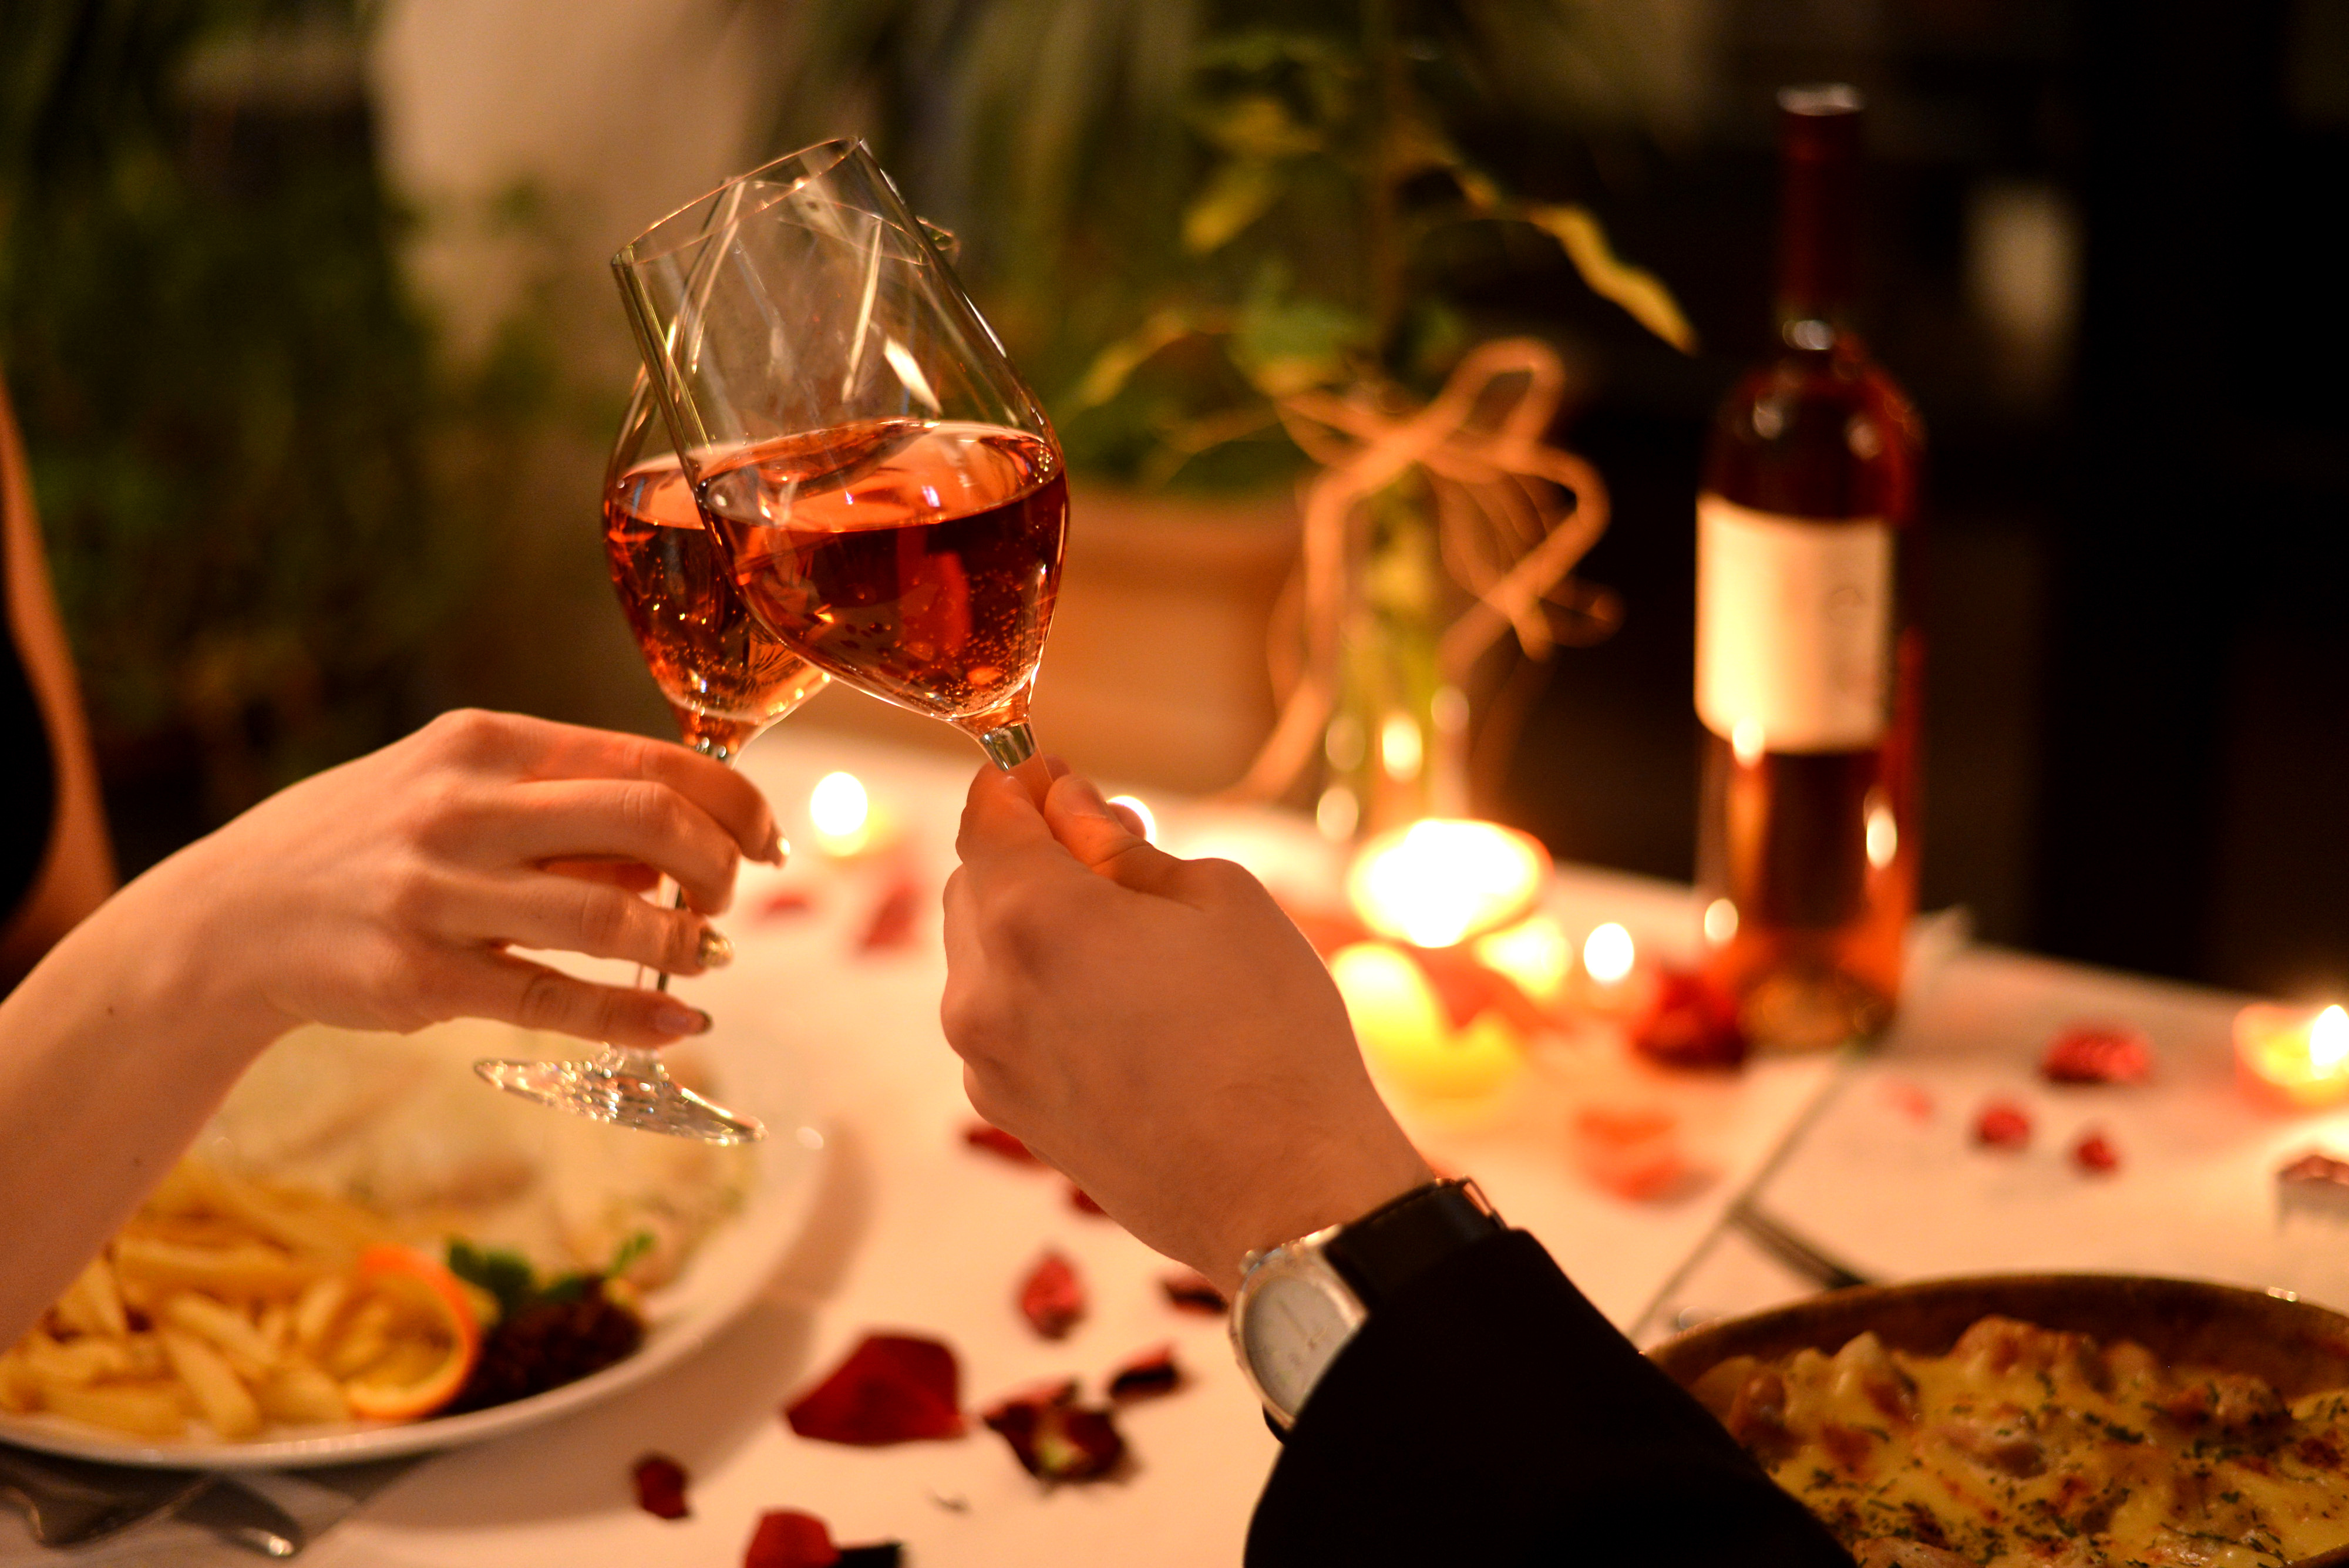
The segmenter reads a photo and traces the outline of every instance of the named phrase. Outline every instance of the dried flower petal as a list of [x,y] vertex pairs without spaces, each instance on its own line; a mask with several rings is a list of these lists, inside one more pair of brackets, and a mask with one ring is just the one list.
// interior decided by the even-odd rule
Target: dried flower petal
[[1071,1182],[1068,1186],[1067,1194],[1070,1206],[1078,1212],[1098,1217],[1107,1217],[1107,1212],[1099,1203],[1074,1183]]
[[1182,1372],[1174,1360],[1172,1345],[1164,1345],[1131,1359],[1114,1371],[1108,1385],[1108,1396],[1114,1404],[1174,1392],[1184,1382]]
[[2120,1024],[2081,1024],[2064,1030],[2051,1043],[2040,1064],[2041,1075],[2054,1083],[2127,1085],[2142,1083],[2151,1075],[2154,1059],[2151,1043],[2141,1032]]
[[813,899],[807,891],[796,888],[786,888],[766,894],[755,907],[755,918],[761,921],[771,921],[805,914],[813,909]]
[[868,952],[905,948],[912,944],[916,919],[921,906],[920,889],[909,879],[902,879],[892,884],[875,908],[858,943],[860,950]]
[[1887,1079],[1882,1084],[1883,1098],[1912,1120],[1922,1122],[1931,1119],[1934,1109],[1934,1101],[1929,1091],[1913,1082],[1899,1079]]
[[1739,1066],[1748,1054],[1748,1043],[1738,1023],[1734,1000],[1697,972],[1666,966],[1659,975],[1656,1001],[1633,1029],[1632,1044],[1640,1054],[1667,1066],[1700,1069],[1725,1069]]
[[2085,1170],[2099,1174],[2111,1173],[2118,1168],[2120,1160],[2117,1151],[2101,1130],[2091,1130],[2075,1144],[2072,1152],[2075,1161]]
[[842,1547],[834,1568],[899,1568],[903,1561],[903,1544],[893,1541]]
[[2279,1181],[2287,1184],[2317,1187],[2332,1185],[2349,1189],[2349,1160],[2336,1158],[2317,1150],[2313,1150],[2292,1160],[2279,1169],[2277,1175]]
[[983,1121],[974,1121],[965,1127],[963,1135],[965,1142],[974,1147],[994,1154],[1016,1164],[1039,1165],[1042,1163],[1020,1139]]
[[647,1453],[637,1461],[632,1471],[638,1506],[646,1511],[665,1520],[678,1520],[690,1516],[686,1498],[687,1473],[676,1460],[659,1453]]
[[2028,1146],[2033,1127],[2028,1113],[2012,1100],[1999,1099],[1988,1103],[1978,1115],[1974,1128],[1974,1137],[1979,1143],[1992,1147],[2018,1149]]
[[1034,1394],[1009,1398],[982,1414],[986,1425],[1005,1438],[1024,1469],[1040,1479],[1053,1482],[1097,1479],[1110,1473],[1124,1456],[1124,1444],[1107,1410],[1084,1407],[1075,1402],[1076,1385],[1072,1381]]
[[842,1557],[823,1521],[810,1514],[790,1510],[763,1511],[743,1557],[744,1568],[836,1568]]
[[1171,1304],[1178,1310],[1220,1316],[1228,1310],[1228,1303],[1219,1289],[1205,1276],[1194,1271],[1186,1270],[1160,1276],[1160,1283]]
[[1085,1314],[1086,1303],[1082,1285],[1072,1265],[1060,1251],[1048,1250],[1023,1282],[1019,1294],[1019,1308],[1037,1332],[1047,1339],[1062,1339]]
[[1654,1106],[1588,1106],[1578,1112],[1569,1128],[1575,1162],[1586,1177],[1605,1190],[1631,1200],[1653,1200],[1684,1190],[1698,1176],[1682,1149],[1676,1116]]
[[936,1341],[907,1335],[868,1335],[828,1377],[785,1409],[785,1417],[795,1434],[813,1439],[864,1446],[961,1437],[967,1428],[959,1409],[957,1365],[951,1349]]

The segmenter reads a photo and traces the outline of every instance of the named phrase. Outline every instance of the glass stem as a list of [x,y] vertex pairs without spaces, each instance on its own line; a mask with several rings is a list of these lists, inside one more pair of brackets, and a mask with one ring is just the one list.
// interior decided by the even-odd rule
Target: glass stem
[[[668,1077],[658,1050],[605,1043],[600,1050],[598,1065],[615,1073],[653,1082],[667,1082]],[[651,965],[640,966],[634,983],[640,989],[645,988],[647,974],[653,976],[650,989],[665,994],[668,990],[672,975]],[[684,907],[685,889],[664,876],[660,884],[670,891],[661,906],[672,910]],[[727,761],[721,748],[697,745],[696,749]]]

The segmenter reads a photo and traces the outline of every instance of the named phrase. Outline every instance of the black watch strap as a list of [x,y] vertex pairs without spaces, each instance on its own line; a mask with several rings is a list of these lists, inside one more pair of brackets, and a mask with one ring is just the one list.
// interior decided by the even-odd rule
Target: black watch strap
[[1343,1227],[1322,1246],[1323,1257],[1351,1287],[1366,1310],[1374,1311],[1444,1258],[1506,1228],[1472,1180],[1444,1180],[1418,1188]]

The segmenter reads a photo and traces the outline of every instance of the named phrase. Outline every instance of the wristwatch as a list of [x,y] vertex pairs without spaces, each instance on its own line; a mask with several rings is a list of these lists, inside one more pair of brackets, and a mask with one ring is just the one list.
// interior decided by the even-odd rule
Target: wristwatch
[[1442,1259],[1505,1228],[1473,1180],[1443,1180],[1420,1187],[1352,1222],[1333,1226],[1247,1257],[1228,1326],[1240,1367],[1274,1421],[1284,1430],[1293,1424],[1319,1379],[1374,1311]]

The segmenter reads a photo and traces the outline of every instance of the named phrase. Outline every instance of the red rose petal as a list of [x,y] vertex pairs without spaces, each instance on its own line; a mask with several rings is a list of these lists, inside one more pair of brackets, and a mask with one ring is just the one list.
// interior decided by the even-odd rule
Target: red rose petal
[[1174,1360],[1172,1345],[1164,1345],[1131,1359],[1114,1371],[1106,1388],[1112,1404],[1172,1393],[1183,1384],[1183,1374]]
[[2011,1100],[1992,1100],[1982,1108],[1975,1122],[1974,1136],[1977,1142],[1992,1147],[2017,1149],[2026,1147],[2030,1141],[2032,1126],[2028,1112]]
[[783,1414],[794,1432],[807,1438],[863,1446],[961,1437],[968,1430],[959,1409],[957,1366],[952,1350],[936,1341],[907,1335],[868,1335],[827,1378],[787,1407]]
[[1099,1203],[1074,1183],[1071,1181],[1067,1189],[1068,1201],[1071,1207],[1079,1212],[1098,1217],[1107,1217],[1107,1212]]
[[2320,1150],[2312,1150],[2286,1163],[2276,1172],[2279,1181],[2290,1185],[2321,1188],[2333,1185],[2349,1189],[2349,1161],[2327,1154]]
[[1219,1289],[1203,1274],[1188,1270],[1160,1276],[1160,1283],[1171,1304],[1178,1310],[1221,1316],[1228,1308],[1228,1303]]
[[1086,1303],[1082,1285],[1071,1263],[1057,1251],[1047,1251],[1019,1290],[1019,1308],[1037,1332],[1047,1339],[1062,1339],[1085,1314]]
[[2084,1170],[2100,1174],[2111,1173],[2119,1168],[2120,1160],[2117,1151],[2101,1130],[2091,1130],[2074,1146],[2073,1158]]
[[1884,1098],[1910,1119],[1920,1122],[1930,1120],[1934,1110],[1934,1102],[1930,1094],[1921,1086],[1911,1082],[1898,1079],[1885,1081],[1881,1086]]
[[1124,1455],[1124,1444],[1107,1410],[1084,1407],[1075,1403],[1075,1384],[1071,1382],[1042,1392],[1008,1399],[982,1414],[984,1424],[1005,1438],[1023,1468],[1038,1478],[1054,1482],[1097,1479],[1112,1471]]
[[797,888],[782,888],[768,894],[758,902],[755,910],[756,918],[762,921],[771,921],[804,914],[813,909],[813,900],[806,891]]
[[2143,1083],[2151,1075],[2154,1061],[2151,1042],[2140,1032],[2124,1025],[2082,1024],[2066,1029],[2051,1043],[2040,1063],[2041,1075],[2052,1083],[2128,1085]]
[[1739,1066],[1748,1054],[1748,1043],[1738,1024],[1733,999],[1696,972],[1668,967],[1661,971],[1656,1002],[1634,1027],[1631,1044],[1642,1056],[1662,1064],[1678,1068],[1724,1069]]
[[794,1510],[763,1511],[743,1557],[744,1568],[835,1568],[843,1555],[832,1541],[825,1523],[814,1516]]
[[1584,1175],[1601,1189],[1624,1199],[1640,1201],[1661,1199],[1686,1189],[1697,1174],[1685,1156],[1677,1133],[1677,1117],[1657,1107],[1592,1106],[1578,1110],[1569,1128],[1573,1158]]
[[983,1121],[976,1121],[967,1126],[963,1135],[966,1144],[990,1152],[1014,1163],[1038,1165],[1041,1162],[1020,1139]]
[[889,887],[874,911],[860,940],[859,949],[867,952],[897,949],[912,945],[916,919],[921,906],[920,889],[911,880],[899,880]]
[[687,1474],[678,1462],[665,1455],[647,1453],[637,1461],[632,1472],[638,1506],[646,1511],[665,1520],[678,1520],[690,1516],[686,1498]]

